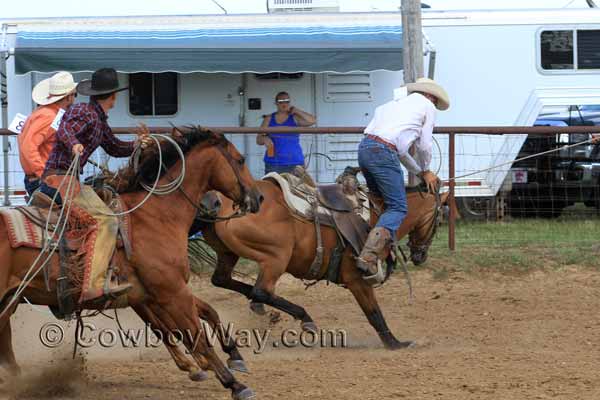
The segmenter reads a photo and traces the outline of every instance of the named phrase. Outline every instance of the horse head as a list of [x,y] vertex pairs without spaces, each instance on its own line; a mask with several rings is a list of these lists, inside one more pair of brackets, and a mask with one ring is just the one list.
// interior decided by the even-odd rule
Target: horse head
[[191,164],[199,166],[198,174],[208,174],[209,178],[207,189],[216,191],[233,200],[236,205],[240,207],[241,212],[257,213],[264,198],[258,189],[254,180],[247,166],[245,158],[237,149],[223,134],[199,127],[188,127],[186,128],[173,128],[185,137],[192,135],[198,135],[206,137],[204,145],[198,145],[188,155]]
[[241,212],[258,212],[263,199],[247,166],[244,158],[235,147],[222,133],[194,126],[174,127],[171,133],[171,137],[177,144],[159,138],[160,146],[160,153],[157,146],[151,146],[140,154],[139,158],[135,163],[135,168],[130,166],[118,175],[121,182],[117,182],[118,192],[129,192],[139,190],[141,185],[151,185],[156,179],[157,170],[171,182],[182,172],[180,162],[183,154],[185,161],[185,184],[179,188],[188,200],[198,209],[202,208],[201,198],[208,190],[216,190],[232,200],[239,207]]
[[448,192],[441,194],[437,193],[433,195],[429,194],[425,194],[426,203],[414,226],[409,233],[409,237],[408,246],[410,250],[410,258],[414,265],[418,266],[424,263],[427,259],[429,249],[438,227],[442,212],[442,207],[446,204],[449,193]]

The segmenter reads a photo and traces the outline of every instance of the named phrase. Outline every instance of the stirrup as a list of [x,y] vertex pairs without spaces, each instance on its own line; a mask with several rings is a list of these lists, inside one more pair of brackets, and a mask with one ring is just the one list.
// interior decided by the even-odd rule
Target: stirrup
[[103,297],[107,300],[115,300],[122,295],[126,294],[130,290],[132,289],[133,285],[127,282],[119,284],[113,285],[112,279],[114,271],[114,266],[110,265],[107,271],[107,275],[105,279],[105,282],[103,290]]
[[377,271],[375,274],[369,275],[365,275],[364,274],[363,279],[372,286],[383,284],[385,280],[386,276],[386,271],[383,267],[383,263],[382,261],[378,259],[377,262]]

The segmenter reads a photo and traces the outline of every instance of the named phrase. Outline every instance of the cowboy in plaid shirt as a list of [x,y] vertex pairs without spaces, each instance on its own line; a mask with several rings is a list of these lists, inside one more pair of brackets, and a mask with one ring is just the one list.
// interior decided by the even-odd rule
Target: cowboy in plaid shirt
[[[87,229],[84,235],[83,249],[85,254],[83,280],[81,291],[80,302],[103,301],[126,294],[132,287],[129,283],[119,284],[112,281],[106,272],[115,249],[118,226],[118,220],[90,186],[79,186],[79,177],[66,174],[71,165],[74,155],[79,154],[80,172],[91,155],[98,147],[102,147],[109,155],[116,157],[129,157],[133,152],[138,142],[144,147],[149,143],[147,128],[143,127],[136,132],[141,136],[136,142],[121,141],[114,136],[107,122],[107,113],[115,104],[117,92],[128,89],[120,86],[115,69],[104,68],[94,72],[91,80],[80,82],[77,87],[77,93],[90,96],[90,103],[73,105],[65,114],[56,134],[57,140],[45,168],[40,191],[49,196],[55,196],[59,204],[71,202],[70,220]],[[69,186],[71,190],[67,193]]]

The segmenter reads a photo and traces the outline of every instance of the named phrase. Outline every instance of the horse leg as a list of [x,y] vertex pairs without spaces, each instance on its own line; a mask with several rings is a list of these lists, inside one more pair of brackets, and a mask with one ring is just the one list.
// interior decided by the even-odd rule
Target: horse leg
[[[217,265],[210,281],[216,286],[235,291],[242,294],[251,300],[252,304],[259,305],[266,304],[286,313],[298,320],[302,321],[302,329],[316,332],[317,328],[313,320],[303,308],[288,301],[274,294],[275,285],[280,276],[285,272],[285,268],[289,261],[289,256],[280,253],[278,260],[269,260],[259,261],[261,272],[257,282],[254,287],[248,284],[236,280],[232,278],[232,272],[239,258],[236,254],[228,251],[219,251],[217,254]],[[277,270],[276,266],[285,266]]]
[[357,267],[353,266],[353,273],[354,277],[346,283],[347,288],[351,291],[367,318],[370,324],[375,329],[386,348],[393,350],[409,347],[415,347],[415,341],[400,341],[396,339],[389,329],[376,299],[373,288],[359,275]]
[[174,342],[168,339],[169,331],[146,305],[140,304],[131,306],[145,323],[150,324],[151,329],[154,331],[159,331],[161,334],[163,339],[163,343],[173,359],[177,366],[180,370],[188,373],[190,380],[199,382],[207,379],[208,375],[194,363],[190,361]]
[[217,255],[217,264],[211,279],[212,284],[216,286],[237,292],[249,298],[252,290],[252,286],[243,282],[233,279],[232,276],[233,270],[239,258],[236,254],[229,252],[219,252]]
[[[12,345],[12,335],[10,321],[8,320],[0,330],[0,365],[4,366],[12,376],[19,376],[21,373],[21,369],[18,364],[15,357]],[[6,316],[9,318],[10,314]]]
[[229,359],[227,360],[227,364],[230,369],[247,373],[248,370],[242,357],[238,350],[234,340],[230,337],[228,330],[223,327],[218,314],[211,306],[197,297],[195,297],[197,311],[200,318],[206,321],[216,333],[221,346],[222,350],[229,355]]
[[290,315],[295,319],[301,321],[301,326],[304,331],[308,331],[317,332],[317,327],[313,320],[304,308],[274,294],[276,283],[281,276],[285,271],[284,269],[275,267],[282,265],[287,266],[289,260],[267,260],[259,262],[261,266],[261,272],[255,285],[250,294],[250,298],[253,302],[266,304]]
[[167,327],[170,332],[182,332],[183,340],[192,357],[200,364],[206,360],[223,386],[231,390],[233,400],[246,400],[254,397],[253,391],[237,381],[229,369],[222,363],[209,343],[204,330],[201,326],[193,295],[187,286],[184,285],[176,290],[169,291],[174,294],[170,296],[160,296],[161,302],[148,304],[152,311]]
[[265,315],[266,313],[264,305],[251,299],[252,286],[232,278],[232,272],[239,258],[236,254],[229,252],[217,252],[217,264],[211,280],[213,285],[240,293],[251,300],[250,309],[258,315]]

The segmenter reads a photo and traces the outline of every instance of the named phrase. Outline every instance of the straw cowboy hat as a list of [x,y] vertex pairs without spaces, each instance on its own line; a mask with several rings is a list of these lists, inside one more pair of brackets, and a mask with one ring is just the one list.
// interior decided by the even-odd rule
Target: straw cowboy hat
[[89,96],[103,95],[117,92],[128,89],[128,86],[122,86],[119,84],[117,72],[112,68],[101,68],[93,73],[91,79],[82,81],[77,86],[77,92],[82,95]]
[[54,103],[73,93],[77,85],[74,81],[72,75],[67,72],[59,72],[49,78],[43,80],[35,86],[32,92],[32,98],[34,102],[40,105],[46,105]]
[[446,91],[439,85],[433,80],[428,78],[418,78],[415,83],[410,83],[406,85],[408,93],[418,92],[430,94],[434,96],[438,99],[436,107],[440,110],[447,110],[450,105],[450,100],[448,95]]

